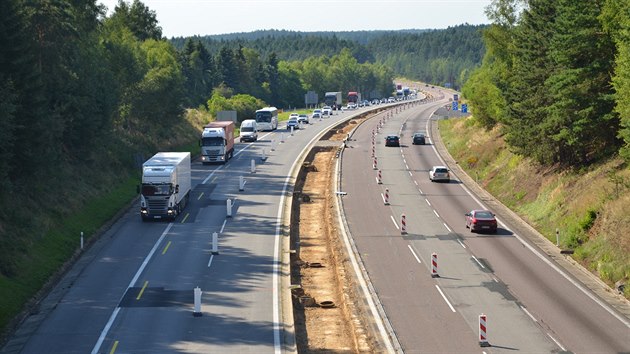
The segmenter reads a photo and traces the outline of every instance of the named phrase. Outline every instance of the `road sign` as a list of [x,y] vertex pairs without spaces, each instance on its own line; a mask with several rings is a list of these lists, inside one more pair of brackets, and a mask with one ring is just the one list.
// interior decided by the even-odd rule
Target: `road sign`
[[454,94],[453,97],[453,101],[458,101],[458,94]]
[[457,111],[458,109],[458,103],[457,101],[453,101],[452,104],[452,109],[453,111]]
[[462,103],[461,108],[462,113],[467,113],[467,104],[463,104]]

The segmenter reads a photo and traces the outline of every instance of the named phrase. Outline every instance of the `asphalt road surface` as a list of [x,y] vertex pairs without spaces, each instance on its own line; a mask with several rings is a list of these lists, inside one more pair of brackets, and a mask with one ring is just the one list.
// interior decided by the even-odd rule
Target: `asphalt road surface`
[[[567,274],[524,238],[512,232],[510,225],[503,224],[501,215],[497,215],[500,222],[498,234],[475,234],[465,228],[464,213],[473,209],[483,208],[481,202],[465,188],[455,175],[449,183],[432,183],[427,175],[432,166],[444,164],[433,145],[412,145],[411,136],[415,131],[430,132],[429,122],[432,112],[450,102],[446,98],[414,106],[392,115],[382,114],[358,127],[343,155],[341,185],[347,195],[343,197],[343,206],[350,232],[372,283],[400,344],[406,353],[500,353],[504,352],[543,353],[573,352],[578,353],[617,353],[630,352],[630,322]],[[490,347],[480,347],[480,314],[487,315],[486,339]],[[384,147],[384,137],[390,134],[401,134],[401,147]],[[377,169],[381,170],[382,184],[378,184],[372,151],[372,131],[376,132],[374,149]],[[437,255],[437,277],[431,276],[433,252]],[[403,213],[406,217],[406,235],[401,232]],[[389,205],[385,205],[386,189],[388,196]],[[376,128],[382,119],[382,128]]]
[[[198,161],[193,161],[193,186],[189,205],[174,222],[141,222],[138,204],[131,207],[84,256],[43,302],[38,313],[32,315],[3,349],[3,353],[229,353],[278,353],[286,351],[284,326],[278,290],[279,278],[280,241],[284,237],[281,220],[285,194],[292,189],[291,168],[309,142],[320,132],[352,113],[347,112],[314,122],[291,135],[282,125],[276,132],[260,134],[258,143],[236,144],[235,157],[225,165],[204,166]],[[198,286],[201,291],[200,316],[194,317],[194,290]],[[218,232],[218,247],[213,249],[212,232]],[[232,217],[228,217],[227,199],[233,200]],[[239,191],[239,176],[245,177],[245,191]],[[267,159],[262,161],[262,148]],[[252,174],[252,158],[256,163]]]

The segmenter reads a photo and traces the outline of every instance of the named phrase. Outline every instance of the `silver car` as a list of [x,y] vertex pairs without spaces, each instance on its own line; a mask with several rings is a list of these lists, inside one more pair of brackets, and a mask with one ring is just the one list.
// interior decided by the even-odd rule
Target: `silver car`
[[429,172],[429,177],[432,182],[441,181],[451,182],[450,181],[450,174],[448,168],[444,166],[433,166],[431,170]]

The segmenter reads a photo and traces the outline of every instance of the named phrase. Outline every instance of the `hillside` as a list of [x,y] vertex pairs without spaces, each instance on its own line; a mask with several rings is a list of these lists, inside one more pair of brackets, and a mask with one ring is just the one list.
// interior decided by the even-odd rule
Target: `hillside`
[[291,61],[302,61],[309,58],[322,56],[329,57],[339,54],[343,48],[348,48],[359,63],[368,63],[383,64],[391,68],[399,75],[439,85],[451,84],[457,87],[461,86],[471,71],[480,65],[485,52],[481,30],[488,26],[482,25],[477,26],[465,24],[444,29],[426,30],[374,31],[338,32],[303,32],[270,30],[212,36],[179,37],[169,40],[176,48],[181,49],[189,39],[200,41],[210,54],[217,54],[223,47],[235,50],[241,47],[253,49],[260,54],[262,58],[268,58],[273,52],[279,60]]
[[[630,219],[626,213],[630,208],[630,167],[619,158],[615,157],[581,169],[570,169],[557,167],[544,167],[529,159],[521,157],[510,152],[498,127],[489,131],[483,131],[473,118],[441,120],[439,125],[442,138],[447,144],[450,153],[470,176],[476,176],[480,185],[517,213],[551,241],[556,243],[556,227],[559,231],[561,248],[574,250],[574,258],[611,286],[618,282],[627,282],[630,275]],[[630,288],[626,286],[624,295],[630,299]]]

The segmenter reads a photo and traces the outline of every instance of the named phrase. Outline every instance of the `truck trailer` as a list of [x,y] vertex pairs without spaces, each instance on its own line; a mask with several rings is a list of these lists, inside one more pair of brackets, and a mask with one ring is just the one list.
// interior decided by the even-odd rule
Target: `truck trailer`
[[226,163],[233,155],[234,147],[234,122],[230,121],[215,121],[204,126],[200,142],[201,148],[201,159],[203,164],[214,162]]
[[340,92],[326,92],[324,98],[324,100],[325,104],[335,110],[340,109],[342,105],[342,93]]
[[189,198],[191,187],[191,157],[189,152],[161,152],[156,154],[143,164],[142,179],[142,183],[139,187],[140,197],[140,214],[143,221],[154,219],[175,219],[187,205]]

